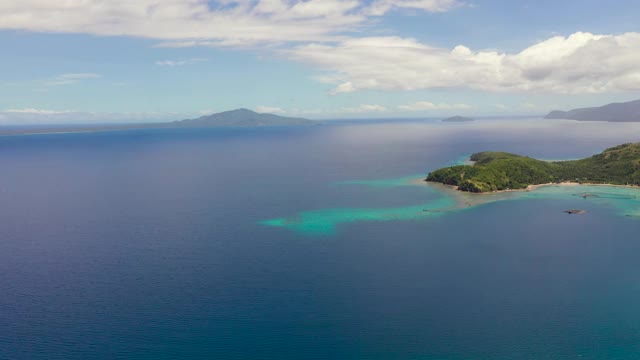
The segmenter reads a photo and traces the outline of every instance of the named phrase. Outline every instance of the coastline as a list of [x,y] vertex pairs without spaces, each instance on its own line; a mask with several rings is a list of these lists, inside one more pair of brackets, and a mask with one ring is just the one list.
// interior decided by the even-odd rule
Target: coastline
[[562,182],[558,183],[547,183],[543,184],[529,185],[526,189],[516,190],[504,190],[507,191],[533,191],[537,189],[542,187],[553,186],[595,186],[614,187],[627,188],[640,189],[640,186],[636,185],[624,185],[604,183],[589,183],[585,182],[581,183],[575,182]]
[[[572,187],[587,186],[616,188],[621,189],[633,189],[640,192],[640,186],[630,185],[623,185],[596,183],[582,183],[572,182],[550,183],[531,185],[524,189],[503,190],[491,192],[477,193],[457,190],[457,186],[427,181],[423,178],[411,180],[412,184],[418,186],[428,186],[447,194],[455,199],[456,205],[452,208],[448,210],[474,207],[500,201],[518,199],[524,197],[529,193],[533,196],[537,194],[536,191],[544,188],[561,187]],[[592,195],[585,191],[584,198],[589,197]]]
[[423,178],[412,180],[412,183],[417,184],[438,185],[450,190],[453,190],[459,193],[474,195],[480,195],[495,194],[517,192],[530,192],[544,187],[557,186],[594,186],[613,187],[637,189],[640,190],[640,186],[636,185],[626,185],[603,183],[589,183],[585,182],[581,183],[575,182],[566,182],[537,184],[529,185],[523,189],[518,189],[500,190],[489,192],[483,192],[477,193],[465,191],[459,191],[457,186],[444,184],[437,182],[428,181]]

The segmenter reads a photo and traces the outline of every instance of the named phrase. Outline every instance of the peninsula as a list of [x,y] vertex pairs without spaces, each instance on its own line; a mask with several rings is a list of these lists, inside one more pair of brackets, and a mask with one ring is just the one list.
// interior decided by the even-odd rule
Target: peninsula
[[550,162],[504,152],[482,152],[473,154],[470,159],[474,165],[461,165],[443,168],[431,172],[425,180],[454,186],[461,191],[480,193],[510,190],[526,189],[530,186],[557,183],[606,184],[615,185],[640,185],[640,143],[629,143],[610,148],[599,154],[588,158],[577,160]]
[[640,122],[640,100],[620,103],[613,103],[599,107],[580,108],[568,111],[560,111],[556,110],[551,112],[544,117],[547,119],[563,119],[583,121],[596,121],[619,122]]

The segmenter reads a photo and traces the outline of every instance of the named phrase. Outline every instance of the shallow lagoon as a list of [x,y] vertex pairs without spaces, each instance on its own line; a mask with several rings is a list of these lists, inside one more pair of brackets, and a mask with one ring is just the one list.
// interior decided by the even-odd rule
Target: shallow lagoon
[[[634,187],[607,186],[599,185],[552,185],[540,187],[534,190],[501,192],[488,194],[472,194],[457,191],[449,187],[431,183],[427,183],[415,176],[393,179],[345,181],[337,184],[370,186],[378,188],[385,188],[401,186],[417,186],[425,188],[425,191],[438,194],[438,198],[428,203],[398,208],[352,209],[348,208],[320,210],[303,212],[291,217],[261,221],[263,225],[288,228],[305,235],[334,235],[338,224],[360,221],[378,221],[413,220],[445,215],[449,213],[467,210],[496,202],[533,199],[548,199],[552,200],[573,199],[577,197],[585,199],[585,205],[591,205],[608,206],[621,216],[636,217],[640,220],[640,188]],[[494,220],[498,223],[503,220],[498,218]],[[549,211],[558,211],[555,207]]]

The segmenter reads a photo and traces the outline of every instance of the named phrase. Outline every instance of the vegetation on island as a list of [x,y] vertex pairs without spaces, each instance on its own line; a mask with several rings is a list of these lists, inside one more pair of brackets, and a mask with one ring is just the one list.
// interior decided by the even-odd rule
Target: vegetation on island
[[473,154],[470,159],[475,163],[471,165],[459,165],[435,170],[428,175],[426,181],[437,182],[449,185],[457,186],[458,190],[477,193],[517,189],[524,189],[531,185],[566,182],[626,185],[640,185],[640,143],[625,144],[610,148],[599,154],[588,158],[577,160],[550,162],[504,152],[482,152]]

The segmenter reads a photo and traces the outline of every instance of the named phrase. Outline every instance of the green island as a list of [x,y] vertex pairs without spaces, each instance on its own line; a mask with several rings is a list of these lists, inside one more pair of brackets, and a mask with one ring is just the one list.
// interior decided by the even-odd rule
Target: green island
[[438,169],[428,174],[426,181],[440,183],[457,187],[461,191],[480,193],[511,190],[523,190],[535,185],[562,183],[625,185],[640,185],[640,143],[629,143],[620,145],[607,149],[601,153],[585,159],[562,161],[546,161],[504,152],[482,152],[471,155],[472,165],[459,165]]

